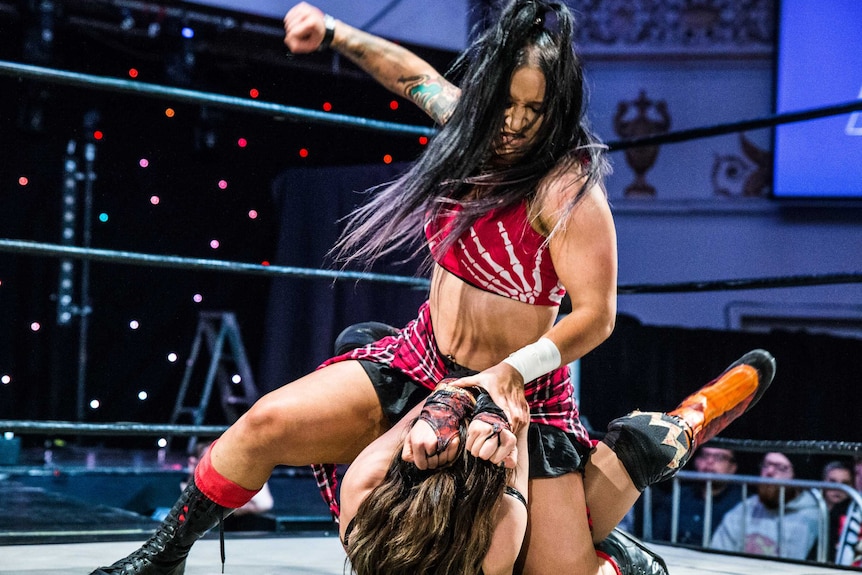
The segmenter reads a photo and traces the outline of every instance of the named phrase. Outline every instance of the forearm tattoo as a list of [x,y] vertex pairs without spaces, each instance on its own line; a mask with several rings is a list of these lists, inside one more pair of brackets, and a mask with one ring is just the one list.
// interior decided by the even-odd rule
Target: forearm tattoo
[[460,90],[438,75],[422,74],[409,75],[413,70],[417,70],[413,55],[401,48],[377,37],[358,31],[335,48],[362,68],[389,89],[406,97],[415,103],[438,123],[443,124],[451,117],[460,96]]
[[450,84],[437,78],[424,74],[416,76],[400,78],[399,82],[404,85],[404,95],[414,102],[440,124],[445,124],[453,112],[459,97],[459,90]]

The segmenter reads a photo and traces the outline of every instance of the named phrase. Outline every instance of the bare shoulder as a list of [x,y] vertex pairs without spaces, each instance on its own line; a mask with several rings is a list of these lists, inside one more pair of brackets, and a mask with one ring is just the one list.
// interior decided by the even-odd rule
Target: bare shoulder
[[563,230],[573,224],[582,229],[590,224],[606,225],[611,219],[611,212],[603,182],[599,180],[589,180],[586,170],[578,163],[565,166],[559,166],[550,171],[540,184],[532,211],[542,228],[548,232],[557,228],[558,223]]

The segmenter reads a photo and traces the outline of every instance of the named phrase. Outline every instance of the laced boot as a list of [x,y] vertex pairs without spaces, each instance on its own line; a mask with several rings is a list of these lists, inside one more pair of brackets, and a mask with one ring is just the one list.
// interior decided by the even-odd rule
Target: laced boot
[[[131,554],[108,567],[102,567],[92,572],[91,575],[180,575],[184,573],[186,558],[192,545],[208,531],[221,523],[223,519],[232,513],[234,509],[223,507],[213,502],[200,491],[192,478],[187,487],[157,530],[145,544]],[[222,562],[224,562],[223,541],[222,539]]]
[[620,575],[669,575],[668,569],[664,560],[645,546],[641,541],[616,527],[596,548],[597,555],[611,560]]
[[732,364],[718,377],[695,393],[686,398],[676,409],[668,413],[635,411],[610,423],[603,442],[613,449],[627,470],[635,486],[642,491],[648,486],[671,477],[686,463],[698,446],[711,439],[756,403],[770,385],[775,373],[775,359],[765,350],[753,350]]

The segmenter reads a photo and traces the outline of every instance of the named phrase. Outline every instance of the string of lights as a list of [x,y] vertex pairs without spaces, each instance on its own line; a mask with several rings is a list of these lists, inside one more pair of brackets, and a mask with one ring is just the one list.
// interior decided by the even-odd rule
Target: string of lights
[[[166,214],[177,208],[180,196],[192,197],[198,190],[191,187],[167,186],[154,174],[178,169],[167,143],[152,145],[138,138],[140,125],[188,121],[189,110],[177,105],[183,103],[199,107],[191,111],[206,133],[204,120],[214,118],[213,109],[230,110],[248,115],[288,120],[301,126],[296,131],[296,155],[303,160],[326,161],[317,159],[335,146],[332,140],[316,147],[302,139],[309,136],[305,125],[317,124],[375,132],[416,135],[422,145],[436,132],[435,128],[366,118],[359,115],[333,113],[332,100],[324,101],[319,110],[260,101],[261,94],[255,86],[264,88],[263,82],[238,88],[238,93],[246,93],[248,98],[156,84],[162,72],[158,58],[142,61],[143,48],[158,43],[166,50],[181,46],[183,51],[176,52],[177,64],[190,64],[186,68],[176,70],[168,79],[183,77],[192,85],[191,76],[195,55],[199,69],[206,51],[213,49],[221,38],[207,37],[207,27],[235,31],[249,28],[250,23],[195,17],[169,7],[164,15],[177,21],[148,19],[144,17],[155,3],[132,0],[113,0],[93,4],[107,4],[129,11],[122,19],[105,20],[103,31],[113,28],[109,36],[106,31],[100,40],[111,39],[119,46],[129,39],[139,39],[138,50],[116,51],[118,66],[110,71],[93,67],[104,74],[86,73],[52,68],[54,57],[63,52],[63,43],[44,42],[45,60],[29,60],[28,64],[0,61],[0,74],[19,80],[30,80],[26,84],[39,87],[40,92],[50,92],[42,86],[53,84],[69,86],[84,99],[95,91],[119,94],[136,103],[148,99],[166,101],[163,108],[140,106],[135,123],[123,124],[103,122],[91,127],[87,135],[100,145],[100,158],[106,158],[110,147],[121,140],[133,140],[141,143],[122,162],[111,164],[111,170],[124,171],[123,177],[132,180],[139,179],[147,183],[146,190],[136,195],[123,193],[122,208],[136,214],[123,221],[119,201],[112,203],[97,197],[95,217],[97,229],[112,233],[112,238],[130,236],[141,231],[122,227],[132,218],[150,218],[151,226],[179,236],[181,230],[168,228]],[[80,260],[150,267],[163,267],[194,271],[201,270],[272,277],[280,276],[400,284],[415,289],[426,289],[427,279],[341,270],[329,270],[229,261],[230,256],[220,259],[162,256],[123,250],[89,249],[68,243],[63,245],[0,239],[0,252],[60,258],[61,265],[69,265]],[[213,253],[220,248],[225,252],[230,244],[229,229],[247,226],[249,222],[274,218],[259,205],[237,201],[237,196],[250,197],[252,185],[218,166],[199,181],[199,187],[206,189],[208,203],[222,206],[231,224],[217,229],[203,238],[195,235],[194,242],[206,242]],[[709,291],[862,282],[862,273],[723,280],[660,285],[620,285],[619,294]],[[664,134],[650,138],[609,143],[611,151],[639,145],[654,145],[730,132],[862,109],[862,102],[856,101],[813,115],[811,111],[802,112],[803,116],[786,114],[757,120],[757,125],[739,123]],[[252,153],[259,153],[265,146],[256,141],[244,118],[230,123],[236,133],[243,129],[242,137],[225,138],[231,155],[226,163],[250,164]],[[166,297],[151,293],[145,296],[153,300],[161,298],[160,304],[186,310],[210,297],[207,286],[196,285],[185,290],[175,289]],[[93,18],[88,15],[72,18],[69,13],[73,4],[79,7],[92,3],[77,1],[68,3],[42,2],[40,6],[56,6],[58,11],[50,22],[62,35],[64,22],[72,22],[68,27],[83,35],[85,26],[93,28]],[[141,307],[124,316],[111,317],[109,329],[114,335],[127,325],[130,333],[154,333],[157,326]],[[22,167],[18,173],[19,191],[32,197],[48,197],[47,178],[37,170]],[[146,362],[153,366],[163,357],[172,365],[184,359],[160,340],[159,346],[147,351]],[[153,382],[123,381],[142,403],[156,393]],[[279,66],[302,67],[301,58],[286,57],[279,38],[272,42],[271,54],[278,58]],[[266,259],[250,246],[247,236],[233,242],[244,247],[238,259]],[[77,308],[86,309],[86,302],[81,301],[76,305],[58,306],[58,317],[74,323],[75,317],[61,315]],[[44,318],[34,314],[25,321],[35,335],[46,322]],[[94,384],[88,392],[88,404],[94,411],[101,405]],[[375,105],[397,110],[397,101],[390,97],[385,100],[375,101]],[[61,288],[54,295],[60,304],[75,304]],[[0,372],[0,386],[11,385],[12,370]],[[0,279],[10,291],[20,279],[13,276]],[[408,160],[413,151],[403,146],[396,161]],[[197,228],[193,216],[185,220],[189,237]],[[374,161],[393,162],[392,149],[384,156],[381,152]],[[282,33],[277,26],[264,30],[269,37]],[[294,135],[280,133],[277,148]],[[100,398],[116,405],[121,401],[118,395]],[[70,181],[69,199],[77,201],[77,195]],[[171,144],[181,141],[181,136],[174,132],[170,138]],[[21,376],[16,384],[21,387],[31,384]],[[364,138],[356,148],[369,148]],[[248,75],[249,82],[259,82],[261,78]],[[316,62],[325,67],[330,62],[322,58]],[[345,76],[340,70],[336,76],[343,81]],[[191,166],[183,165],[180,170],[192,170]],[[228,51],[232,46],[221,46],[221,51]],[[49,334],[38,334],[43,342]],[[255,32],[263,34],[263,28],[255,28]],[[118,190],[110,190],[110,194],[119,195]],[[276,99],[270,92],[265,98]],[[335,109],[344,110],[335,102]],[[137,286],[123,287],[129,291]],[[63,287],[61,274],[59,286]]]
[[323,124],[411,135],[430,136],[436,133],[436,129],[424,126],[403,124],[304,108],[220,94],[143,82],[80,73],[6,61],[0,61],[0,75],[8,75],[26,79],[33,79],[60,84],[170,100],[176,102],[186,102],[266,115],[271,117],[299,121],[307,121]]

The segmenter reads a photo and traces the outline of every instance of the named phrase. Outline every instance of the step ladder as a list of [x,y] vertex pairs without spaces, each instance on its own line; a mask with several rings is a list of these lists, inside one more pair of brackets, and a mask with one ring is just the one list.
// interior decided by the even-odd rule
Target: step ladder
[[[239,327],[234,313],[226,311],[200,312],[196,333],[170,421],[171,424],[178,424],[183,416],[188,416],[188,423],[198,426],[203,424],[216,382],[218,386],[221,405],[229,423],[235,422],[260,396],[255,384],[240,333]],[[204,343],[210,359],[198,402],[187,403],[194,372]],[[188,453],[192,452],[197,442],[197,436],[189,438]],[[172,438],[168,437],[168,449]]]

